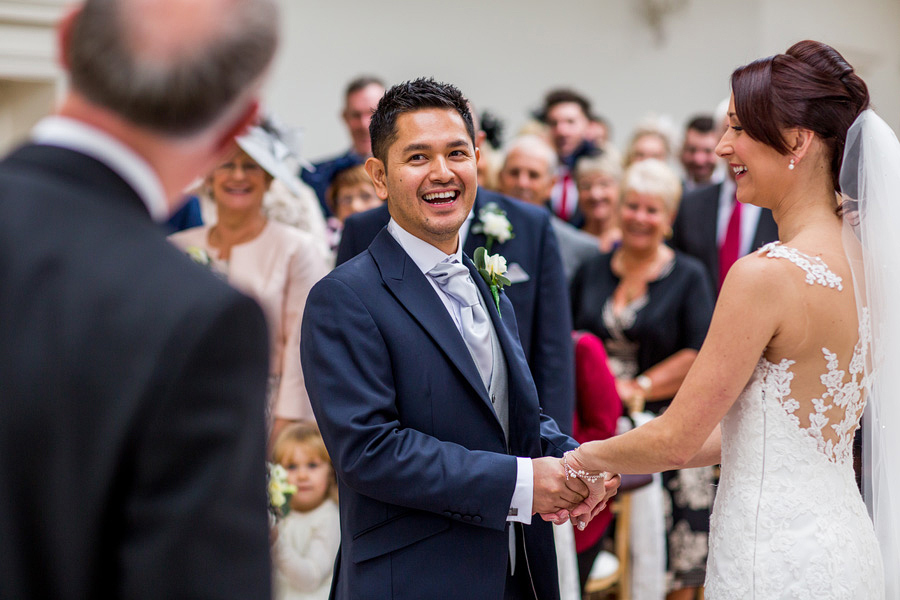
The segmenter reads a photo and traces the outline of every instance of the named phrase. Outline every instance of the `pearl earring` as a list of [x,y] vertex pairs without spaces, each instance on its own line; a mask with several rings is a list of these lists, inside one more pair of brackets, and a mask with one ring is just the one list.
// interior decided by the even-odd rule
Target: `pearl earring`
[[794,170],[795,166],[795,160],[796,159],[792,158],[790,159],[790,163],[788,167],[789,170]]

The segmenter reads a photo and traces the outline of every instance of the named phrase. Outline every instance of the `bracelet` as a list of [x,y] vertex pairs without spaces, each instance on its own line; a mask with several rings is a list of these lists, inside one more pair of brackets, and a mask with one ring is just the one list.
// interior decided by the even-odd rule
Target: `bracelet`
[[645,396],[649,395],[652,388],[652,381],[646,374],[641,374],[636,377],[634,381],[638,387],[642,390]]
[[576,470],[570,465],[568,463],[567,459],[572,450],[571,450],[564,453],[562,459],[566,480],[573,479],[580,479],[589,483],[596,483],[596,482],[606,478],[606,472],[602,471],[594,472],[590,472],[580,469]]

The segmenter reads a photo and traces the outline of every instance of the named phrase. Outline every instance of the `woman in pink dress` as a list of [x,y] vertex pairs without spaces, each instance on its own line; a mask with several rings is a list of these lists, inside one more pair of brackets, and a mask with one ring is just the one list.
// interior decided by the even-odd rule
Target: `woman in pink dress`
[[237,145],[227,158],[207,175],[205,184],[217,207],[217,223],[181,231],[169,237],[172,242],[223,275],[233,286],[256,299],[265,312],[270,331],[271,359],[268,413],[270,417],[272,440],[287,423],[314,419],[305,388],[299,357],[300,325],[306,298],[312,285],[326,273],[325,262],[310,234],[266,218],[262,210],[264,195],[275,177],[288,186],[296,185],[296,177],[276,158],[278,141],[265,129],[254,127],[237,139]]

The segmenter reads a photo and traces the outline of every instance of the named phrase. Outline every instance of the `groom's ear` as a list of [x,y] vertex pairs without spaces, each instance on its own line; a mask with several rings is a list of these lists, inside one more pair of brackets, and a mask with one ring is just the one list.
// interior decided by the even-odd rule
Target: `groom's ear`
[[365,169],[373,183],[377,195],[381,200],[386,201],[388,197],[388,187],[386,181],[386,169],[384,163],[379,158],[371,157],[366,160]]

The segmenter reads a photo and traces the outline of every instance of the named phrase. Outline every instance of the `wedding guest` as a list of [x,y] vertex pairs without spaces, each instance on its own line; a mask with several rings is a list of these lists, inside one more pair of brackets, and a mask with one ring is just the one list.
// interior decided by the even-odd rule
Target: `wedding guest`
[[621,162],[607,153],[600,157],[586,157],[579,160],[575,168],[575,176],[578,192],[579,209],[584,218],[583,231],[595,237],[599,249],[604,252],[610,252],[620,243],[622,234],[618,221],[620,185],[622,177]]
[[[737,201],[735,174],[729,166],[722,181],[685,194],[673,224],[670,246],[698,259],[703,263],[714,291],[717,296],[731,266],[740,258],[773,241],[778,240],[778,229],[770,209]],[[720,136],[727,128],[727,98],[721,116]]]
[[170,240],[182,249],[198,248],[207,253],[213,270],[222,273],[232,285],[255,298],[263,308],[269,325],[271,353],[268,411],[271,425],[271,440],[289,422],[313,419],[299,361],[300,325],[308,291],[327,271],[311,236],[296,229],[266,218],[262,209],[264,195],[275,177],[287,183],[296,177],[271,152],[271,133],[254,126],[237,140],[237,144],[228,157],[206,176],[206,186],[217,207],[218,219],[215,223],[173,234]]
[[286,425],[277,438],[273,447],[273,459],[287,471],[287,481],[298,489],[290,498],[290,513],[277,523],[277,535],[273,549],[273,559],[275,566],[275,600],[328,600],[334,564],[340,542],[340,522],[337,501],[337,483],[328,453],[317,427],[309,422]]
[[167,242],[159,226],[184,202],[183,189],[211,167],[255,115],[261,88],[277,47],[279,12],[273,0],[88,0],[68,10],[59,25],[59,58],[68,79],[55,114],[38,122],[28,142],[0,162],[0,522],[0,598],[20,600],[110,598],[138,600],[165,598],[265,599],[271,597],[271,569],[265,503],[265,423],[263,409],[268,358],[265,320],[258,304],[195,265]]
[[341,116],[352,142],[351,147],[343,154],[314,164],[312,169],[302,169],[301,174],[303,181],[314,189],[319,199],[325,217],[332,216],[327,204],[327,189],[336,173],[346,168],[363,163],[372,153],[369,126],[374,111],[385,90],[384,84],[381,79],[370,75],[362,75],[348,83],[344,96],[344,105]]
[[684,137],[679,157],[684,172],[683,187],[685,193],[722,181],[724,174],[724,165],[715,153],[715,148],[721,135],[720,128],[711,115],[697,115],[689,120],[685,129]]
[[667,134],[658,127],[648,125],[639,127],[634,133],[625,153],[624,164],[626,168],[637,162],[651,158],[667,163],[671,156],[671,143]]
[[335,253],[339,245],[345,219],[351,215],[369,210],[383,204],[382,200],[377,196],[374,186],[363,165],[358,165],[338,172],[334,177],[326,195],[327,202],[332,215],[327,221],[329,237],[330,250]]
[[[634,164],[624,174],[619,217],[623,236],[619,248],[584,264],[571,285],[574,328],[590,331],[603,340],[620,397],[631,413],[641,403],[654,414],[663,413],[678,390],[704,339],[712,315],[713,297],[702,266],[696,259],[673,250],[664,243],[681,196],[681,182],[672,169],[658,160],[648,159]],[[691,597],[704,582],[709,515],[713,497],[714,472],[712,467],[665,472],[663,484],[671,501],[671,514],[667,515],[668,567],[670,578],[671,598]]]
[[[535,135],[519,136],[512,141],[507,151],[499,177],[499,192],[540,207],[547,207],[551,191],[556,179],[557,158],[553,148],[543,139]],[[582,232],[567,222],[550,213],[551,217],[550,221],[559,244],[559,250],[568,283],[577,269],[583,261],[599,253],[597,245],[591,236]]]
[[587,98],[577,92],[566,89],[557,89],[549,92],[545,97],[540,119],[547,124],[551,140],[558,157],[557,180],[552,190],[550,205],[553,212],[563,220],[578,223],[580,218],[577,212],[577,191],[572,173],[575,164],[580,157],[597,153],[597,148],[587,139],[590,134],[591,105]]

